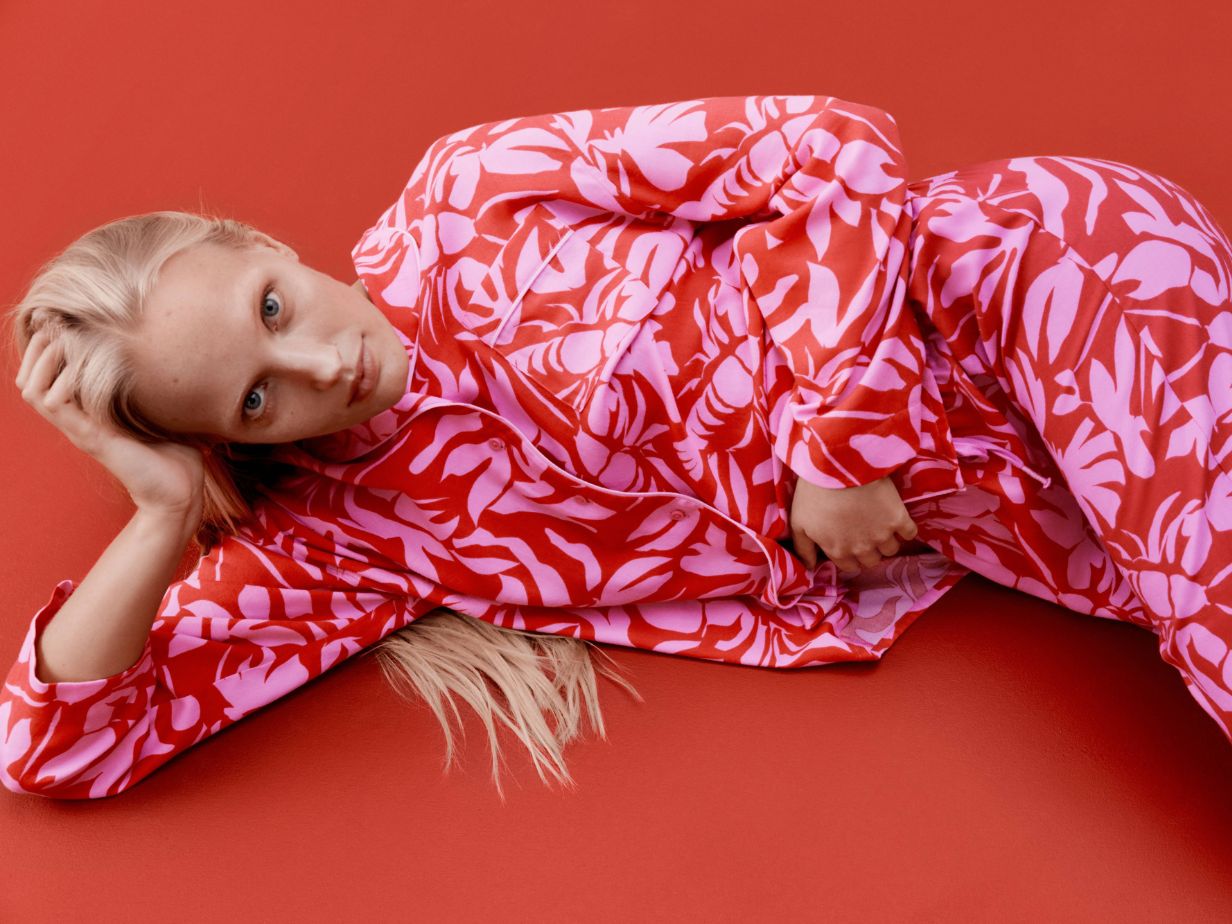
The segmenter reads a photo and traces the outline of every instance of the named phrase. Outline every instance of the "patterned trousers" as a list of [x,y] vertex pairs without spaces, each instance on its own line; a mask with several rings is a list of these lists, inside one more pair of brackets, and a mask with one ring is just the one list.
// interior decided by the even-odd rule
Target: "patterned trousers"
[[909,297],[926,337],[943,345],[984,396],[996,406],[1029,448],[1029,464],[1048,484],[1015,470],[972,471],[967,489],[911,507],[921,541],[979,574],[1081,613],[1132,622],[1156,633],[1162,658],[1178,669],[1189,692],[1232,741],[1232,244],[1211,214],[1191,194],[1161,176],[1122,163],[1081,157],[1040,156],[986,162],[912,183],[907,204],[915,217]]

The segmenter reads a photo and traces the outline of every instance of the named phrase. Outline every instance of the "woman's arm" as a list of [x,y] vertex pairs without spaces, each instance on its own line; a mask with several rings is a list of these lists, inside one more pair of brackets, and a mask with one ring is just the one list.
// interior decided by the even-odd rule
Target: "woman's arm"
[[713,96],[648,105],[586,109],[509,118],[464,128],[435,140],[421,160],[403,192],[361,239],[352,255],[383,249],[391,235],[405,234],[425,252],[440,252],[439,243],[422,239],[462,212],[471,237],[507,241],[516,207],[538,201],[574,203],[659,225],[745,220],[732,237],[731,265],[743,279],[755,317],[775,345],[773,375],[789,375],[794,385],[785,406],[773,409],[775,455],[799,476],[828,489],[867,485],[909,463],[928,435],[936,446],[948,441],[948,428],[925,392],[923,336],[904,299],[910,216],[905,212],[907,170],[895,119],[881,108],[823,95]]
[[97,420],[83,410],[74,389],[76,357],[69,354],[69,343],[54,327],[43,326],[27,342],[16,381],[24,399],[75,446],[105,467],[126,488],[138,511],[102,555],[80,587],[38,638],[39,671],[36,679],[42,682],[91,680],[112,675],[135,663],[143,650],[152,620],[202,510],[204,464],[200,451],[186,445],[144,443],[106,420]]
[[36,639],[36,677],[45,683],[94,680],[117,674],[134,665],[144,652],[152,623],[195,526],[188,513],[139,508]]
[[188,578],[170,583],[186,544],[202,513],[204,468],[200,450],[178,443],[147,444],[87,415],[77,402],[64,339],[43,328],[29,340],[16,383],[26,401],[124,484],[138,511],[78,586],[66,579],[33,618],[0,695],[0,783],[10,790],[60,798],[97,798],[122,792],[185,749],[296,688],[430,608],[431,602],[412,598],[406,579],[341,560],[333,539],[313,545],[313,535],[270,525],[273,514],[261,507],[256,517],[260,525],[227,537],[199,560]]
[[[37,638],[86,587],[64,579],[33,618],[0,693],[0,781],[8,790],[61,799],[94,799],[123,792],[187,749],[294,690],[432,608],[431,600],[415,596],[396,575],[336,559],[331,542],[317,547],[300,536],[273,529],[227,537],[199,560],[190,574],[166,588],[138,659],[120,672],[92,680],[45,681]],[[94,665],[82,632],[114,651],[116,663],[130,661],[134,636],[150,616],[108,606],[125,641],[119,646],[90,624],[96,607],[88,602],[79,608],[82,622],[52,643],[53,658],[79,646],[83,659]],[[133,527],[133,537],[178,545],[170,527],[143,520]]]

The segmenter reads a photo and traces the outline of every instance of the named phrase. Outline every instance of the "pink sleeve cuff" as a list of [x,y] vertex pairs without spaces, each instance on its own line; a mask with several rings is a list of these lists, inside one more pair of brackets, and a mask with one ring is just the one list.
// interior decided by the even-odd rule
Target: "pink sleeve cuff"
[[36,642],[44,627],[51,620],[78,585],[71,579],[65,579],[56,585],[49,600],[33,617],[15,663],[8,676],[7,685],[17,685],[26,698],[39,705],[56,701],[69,704],[113,690],[132,682],[135,677],[153,670],[153,661],[149,637],[140,656],[134,664],[122,671],[104,678],[76,681],[43,682],[36,674],[37,658]]

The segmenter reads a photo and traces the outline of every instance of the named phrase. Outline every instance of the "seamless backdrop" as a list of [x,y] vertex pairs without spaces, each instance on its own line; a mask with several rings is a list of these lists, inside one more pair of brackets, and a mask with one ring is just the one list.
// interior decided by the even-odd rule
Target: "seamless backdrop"
[[[510,736],[507,805],[491,789],[484,731],[467,711],[462,765],[443,777],[444,740],[427,709],[397,700],[372,660],[355,659],[190,751],[117,799],[68,804],[12,795],[0,799],[0,921],[175,921],[390,920],[1220,920],[1232,896],[1232,753],[1143,629],[1075,614],[971,575],[911,627],[881,662],[788,671],[721,665],[609,647],[646,702],[601,681],[608,741],[591,735],[566,753],[578,790],[548,790]],[[441,134],[506,116],[731,94],[814,92],[881,106],[898,119],[912,180],[994,157],[1070,153],[1138,164],[1183,184],[1232,230],[1232,71],[1225,65],[1232,12],[1198,0],[1011,4],[787,3],[763,10],[728,2],[475,2],[156,3],[7,1],[0,12],[0,301],[14,303],[39,264],[84,231],[114,217],[162,208],[212,208],[246,220],[293,245],[306,263],[351,282],[350,247],[399,190],[425,148]],[[63,576],[83,577],[132,512],[123,491],[19,398],[16,358],[6,351],[1,402],[0,661],[12,661],[30,616]]]

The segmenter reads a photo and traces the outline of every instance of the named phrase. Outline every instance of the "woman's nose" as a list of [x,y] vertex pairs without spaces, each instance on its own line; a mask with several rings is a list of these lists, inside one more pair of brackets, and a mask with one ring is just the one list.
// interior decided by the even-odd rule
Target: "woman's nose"
[[301,346],[289,347],[284,357],[283,364],[285,372],[290,375],[306,378],[310,383],[322,389],[332,388],[345,375],[347,368],[336,346]]

